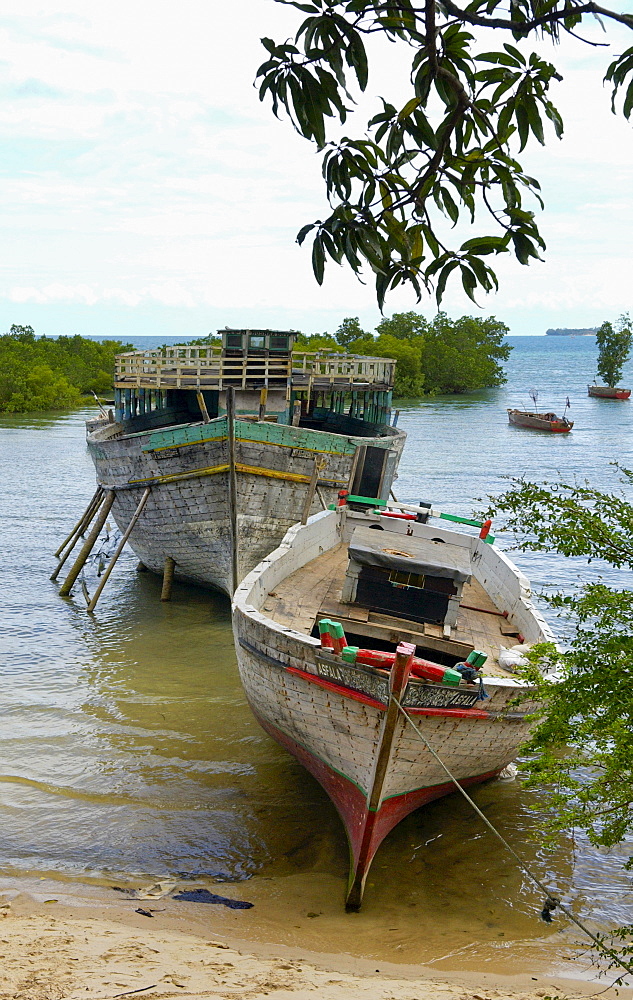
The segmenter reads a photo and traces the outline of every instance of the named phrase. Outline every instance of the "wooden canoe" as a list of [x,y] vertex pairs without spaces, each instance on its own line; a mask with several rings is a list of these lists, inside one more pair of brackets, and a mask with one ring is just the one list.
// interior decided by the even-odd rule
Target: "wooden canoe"
[[517,426],[532,429],[545,431],[555,433],[566,433],[572,430],[573,422],[563,418],[559,418],[553,413],[541,413],[522,411],[516,409],[507,409],[509,422]]
[[[234,635],[241,679],[251,709],[264,729],[320,782],[340,814],[349,842],[351,859],[346,908],[359,909],[370,864],[382,840],[403,818],[422,805],[455,790],[455,785],[410,725],[411,719],[462,787],[495,777],[515,758],[530,729],[529,713],[535,708],[525,684],[498,664],[499,647],[553,640],[552,633],[531,602],[528,581],[495,545],[463,533],[427,524],[350,511],[345,507],[312,516],[306,525],[290,528],[281,545],[249,574],[235,592],[233,603]],[[451,626],[434,609],[425,621],[410,587],[399,573],[388,596],[371,597],[379,567],[361,566],[355,599],[349,602],[350,570],[363,555],[356,541],[359,536],[366,548],[378,547],[380,559],[406,559],[415,545],[437,562],[432,577],[409,576],[423,589],[447,567],[460,565],[461,582],[440,578]],[[394,652],[401,642],[414,644],[416,656],[449,666],[461,663],[477,649],[488,656],[483,679],[485,691],[460,679],[453,687],[414,676],[411,665],[390,670],[346,659],[355,648]],[[318,629],[334,619],[343,627],[348,645],[343,656],[322,646]],[[399,616],[389,603],[399,598],[409,617]],[[522,690],[529,698],[515,707],[511,703]]]
[[605,386],[589,385],[588,388],[588,395],[594,397],[611,399],[626,400],[630,398],[631,394],[631,390],[620,387],[609,387]]

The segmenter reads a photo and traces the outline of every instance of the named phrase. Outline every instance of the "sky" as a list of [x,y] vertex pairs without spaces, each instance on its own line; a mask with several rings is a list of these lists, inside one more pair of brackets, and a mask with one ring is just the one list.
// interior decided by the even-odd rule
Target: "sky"
[[[292,35],[302,15],[273,0],[240,0],[239,5],[212,0],[112,0],[107,5],[88,0],[4,0],[0,12],[0,331],[14,323],[32,325],[38,335],[201,336],[226,325],[333,332],[345,316],[359,316],[364,329],[373,329],[380,318],[371,278],[363,285],[346,269],[330,264],[322,288],[312,276],[309,243],[299,248],[294,239],[301,226],[327,214],[318,152],[259,101],[252,79],[265,54],[259,39],[266,34],[280,41]],[[610,112],[610,94],[601,81],[612,54],[633,43],[622,27],[603,34],[596,24],[590,37],[614,42],[608,49],[567,42],[549,55],[565,76],[552,95],[566,122],[565,138],[523,154],[522,164],[541,181],[546,206],[538,221],[547,245],[544,262],[524,267],[508,255],[497,259],[500,292],[478,298],[480,310],[466,298],[457,282],[449,286],[442,307],[451,315],[495,315],[516,335],[542,335],[548,327],[591,327],[633,308],[631,267],[633,223],[633,126]],[[378,47],[362,112],[378,107],[378,96],[408,99],[395,46]],[[385,313],[415,309],[432,318],[435,300],[399,290],[387,299]]]

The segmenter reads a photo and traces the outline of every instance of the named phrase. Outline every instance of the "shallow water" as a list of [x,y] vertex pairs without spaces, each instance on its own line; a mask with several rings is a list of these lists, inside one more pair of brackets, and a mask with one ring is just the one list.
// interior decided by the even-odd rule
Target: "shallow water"
[[[226,598],[176,583],[171,604],[160,603],[160,581],[149,573],[139,574],[131,551],[122,557],[91,619],[79,586],[71,599],[61,599],[49,576],[55,565],[52,553],[82,512],[94,489],[94,473],[84,445],[83,411],[67,416],[0,417],[2,567],[0,696],[0,887],[60,884],[105,886],[153,881],[170,876],[194,886],[236,881],[215,891],[256,902],[252,911],[238,911],[246,934],[301,944],[316,951],[343,951],[390,961],[434,963],[439,967],[503,968],[510,947],[513,968],[547,968],[575,937],[558,916],[549,927],[538,918],[543,901],[462,799],[451,795],[408,818],[383,844],[372,867],[363,912],[349,917],[341,911],[348,855],[341,823],[319,786],[259,729],[245,704],[237,673]],[[607,489],[617,485],[610,461],[631,465],[633,404],[591,399],[585,395],[595,356],[594,339],[510,338],[516,349],[508,365],[509,385],[464,397],[444,397],[400,404],[399,424],[410,434],[394,491],[400,500],[427,500],[450,512],[470,514],[478,497],[504,489],[504,475],[585,477]],[[543,881],[596,928],[633,920],[632,877],[621,870],[626,848],[604,853],[576,840],[545,849],[539,836],[539,797],[515,783],[495,782],[474,791],[474,799]],[[530,407],[528,392],[539,388],[541,408],[561,410],[568,394],[575,426],[570,436],[552,436],[508,426],[506,406]],[[516,558],[536,586],[568,586],[584,570],[553,555],[527,554]],[[602,568],[611,580],[625,579]],[[94,591],[94,566],[87,586]]]

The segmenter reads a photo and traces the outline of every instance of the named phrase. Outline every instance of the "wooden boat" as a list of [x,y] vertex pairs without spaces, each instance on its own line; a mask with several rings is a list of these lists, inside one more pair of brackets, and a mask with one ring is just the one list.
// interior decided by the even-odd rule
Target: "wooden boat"
[[631,395],[631,390],[620,387],[608,387],[606,386],[588,385],[588,395],[591,396],[601,398],[625,400],[629,399]]
[[[305,526],[291,527],[282,544],[247,576],[233,595],[233,626],[240,676],[250,707],[264,729],[303,764],[321,784],[337,808],[347,833],[351,859],[346,908],[359,909],[370,864],[382,840],[404,817],[427,802],[454,791],[456,786],[431,751],[435,751],[462,787],[479,783],[498,775],[516,756],[530,729],[529,714],[535,707],[525,683],[499,665],[501,647],[552,640],[552,633],[531,602],[528,581],[498,548],[487,538],[387,514],[355,511],[348,506],[313,515]],[[481,684],[476,668],[469,674],[463,663],[483,662],[488,657]],[[516,706],[513,701],[521,691],[529,698]]]
[[565,433],[570,432],[573,426],[573,422],[564,417],[557,417],[555,413],[551,412],[546,412],[542,413],[523,411],[516,409],[507,409],[509,422],[515,425],[527,428],[557,433]]
[[284,331],[222,331],[222,347],[178,347],[121,354],[116,359],[114,415],[110,421],[97,420],[88,427],[87,442],[105,502],[112,502],[112,515],[122,532],[138,517],[128,541],[143,565],[158,574],[169,568],[174,577],[232,594],[237,583],[280,542],[289,527],[336,500],[339,490],[346,487],[358,494],[388,498],[406,435],[389,424],[395,362],[390,359],[339,355],[291,353],[295,335]]

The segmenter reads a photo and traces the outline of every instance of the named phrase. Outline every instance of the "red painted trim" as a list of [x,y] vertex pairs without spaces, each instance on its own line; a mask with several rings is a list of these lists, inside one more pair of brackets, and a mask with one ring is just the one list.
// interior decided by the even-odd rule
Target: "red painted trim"
[[[413,790],[402,795],[397,795],[384,800],[377,812],[368,812],[366,794],[346,776],[336,771],[310,751],[260,715],[253,702],[248,699],[253,713],[264,730],[303,765],[323,787],[336,808],[345,828],[351,850],[353,871],[358,874],[359,855],[365,832],[369,828],[370,836],[363,858],[363,871],[359,874],[365,875],[378,848],[390,831],[409,814],[427,803],[457,790],[451,781],[442,784]],[[494,777],[500,772],[501,768],[462,780],[460,784],[465,787],[480,783]]]
[[416,707],[406,706],[407,714],[429,716],[444,716],[460,718],[477,719],[488,719],[492,716],[488,711],[462,708],[456,708]]
[[340,695],[362,703],[381,711],[386,711],[387,706],[381,702],[365,694],[335,683],[327,679],[293,667],[287,666],[286,671],[325,689],[336,693]]
[[[287,666],[286,671],[300,678],[332,692],[367,705],[383,712],[387,710],[387,705],[363,693],[336,683],[298,668]],[[458,718],[483,719],[488,719],[492,716],[487,711],[462,708],[412,707],[407,705],[406,710],[411,714],[426,716],[442,716]]]

